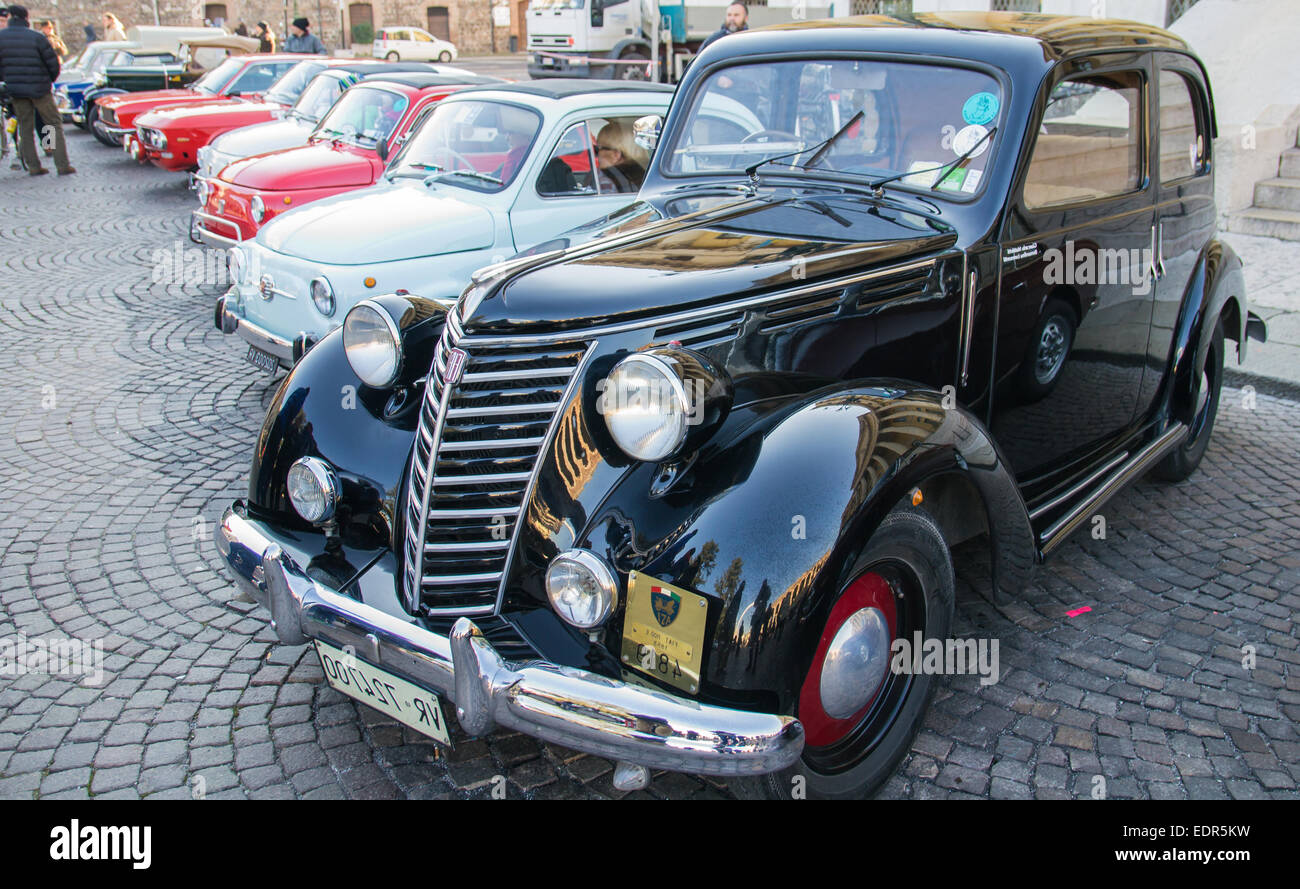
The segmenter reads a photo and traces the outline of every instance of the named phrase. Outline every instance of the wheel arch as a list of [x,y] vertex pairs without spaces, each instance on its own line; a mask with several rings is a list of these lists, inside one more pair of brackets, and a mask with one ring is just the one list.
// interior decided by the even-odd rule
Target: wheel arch
[[1168,416],[1176,420],[1188,420],[1194,407],[1193,389],[1203,369],[1216,323],[1224,321],[1224,338],[1237,342],[1238,361],[1244,363],[1247,343],[1246,322],[1248,317],[1242,261],[1229,245],[1214,238],[1202,249],[1191,277],[1182,297],[1165,375],[1167,386],[1162,403]]

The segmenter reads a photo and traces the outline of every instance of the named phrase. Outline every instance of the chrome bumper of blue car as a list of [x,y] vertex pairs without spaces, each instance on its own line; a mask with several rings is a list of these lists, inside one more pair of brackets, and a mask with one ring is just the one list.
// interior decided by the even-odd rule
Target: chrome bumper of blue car
[[270,610],[274,629],[284,644],[300,644],[315,638],[340,648],[352,645],[358,657],[402,676],[453,701],[462,727],[472,735],[483,735],[499,725],[580,751],[644,767],[719,776],[754,775],[783,769],[797,762],[805,741],[802,725],[794,718],[711,706],[586,671],[537,660],[519,663],[504,661],[470,618],[460,618],[446,637],[330,589],[306,575],[263,524],[246,517],[239,503],[224,512],[216,546],[239,587]]

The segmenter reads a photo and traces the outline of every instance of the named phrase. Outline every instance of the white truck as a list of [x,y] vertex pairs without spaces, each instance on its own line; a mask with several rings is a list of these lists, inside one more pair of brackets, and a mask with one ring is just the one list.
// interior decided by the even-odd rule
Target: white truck
[[[675,84],[705,39],[722,26],[729,0],[531,0],[527,14],[528,71],[532,78],[575,77],[651,80]],[[749,5],[749,27],[829,17],[830,0],[769,0],[765,6]]]

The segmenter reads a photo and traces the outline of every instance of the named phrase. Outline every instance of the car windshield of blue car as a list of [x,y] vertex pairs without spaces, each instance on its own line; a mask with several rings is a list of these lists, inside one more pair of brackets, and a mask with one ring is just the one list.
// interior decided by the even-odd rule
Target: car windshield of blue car
[[497,192],[508,186],[528,160],[530,150],[541,124],[541,117],[536,111],[509,103],[477,100],[441,103],[415,131],[388,166],[388,178],[419,178],[482,192]]
[[[867,181],[907,173],[895,185],[964,198],[976,194],[997,144],[996,131],[1002,116],[1002,92],[998,81],[986,73],[964,67],[861,59],[814,59],[737,65],[713,72],[697,91],[672,144],[663,145],[661,164],[669,177],[755,172],[798,176],[809,170],[860,177]],[[954,165],[937,186],[935,180],[947,165]],[[958,165],[952,163],[969,151],[971,155]]]
[[265,94],[265,101],[285,105],[292,105],[300,96],[309,82],[325,67],[322,62],[309,60],[298,63],[276,82],[272,88]]
[[198,79],[193,85],[193,89],[199,92],[214,95],[218,94],[237,73],[241,70],[243,63],[234,59],[227,59]]
[[358,85],[347,90],[323,118],[312,135],[316,138],[338,139],[365,147],[373,147],[388,138],[408,107],[409,99],[403,93],[376,86]]

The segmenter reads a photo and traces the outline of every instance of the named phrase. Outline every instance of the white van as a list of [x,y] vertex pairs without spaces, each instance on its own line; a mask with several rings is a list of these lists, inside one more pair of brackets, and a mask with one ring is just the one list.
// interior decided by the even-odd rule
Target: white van
[[458,54],[456,47],[451,42],[439,39],[423,29],[412,27],[379,28],[372,45],[372,55],[376,58],[385,58],[391,61],[436,61],[446,63],[455,60]]

